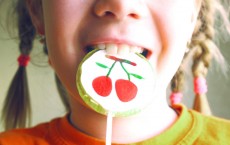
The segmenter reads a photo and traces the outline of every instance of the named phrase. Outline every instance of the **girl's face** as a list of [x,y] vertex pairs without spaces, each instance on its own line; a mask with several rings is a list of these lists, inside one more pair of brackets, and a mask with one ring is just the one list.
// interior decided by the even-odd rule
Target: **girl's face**
[[198,4],[197,0],[43,0],[44,27],[49,53],[49,57],[51,64],[72,97],[80,98],[77,91],[75,81],[76,72],[79,64],[87,52],[86,47],[90,45],[102,44],[106,44],[110,43],[115,44],[127,44],[131,46],[138,46],[147,49],[148,53],[147,57],[152,65],[156,66],[157,77],[163,88],[165,89],[179,66],[185,52],[187,42],[191,36],[194,28],[194,21],[192,24],[192,18],[197,14],[196,9]]

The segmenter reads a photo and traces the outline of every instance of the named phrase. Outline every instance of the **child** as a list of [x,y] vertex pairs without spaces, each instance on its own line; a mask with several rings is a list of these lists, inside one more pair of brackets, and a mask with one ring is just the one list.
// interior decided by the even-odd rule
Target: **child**
[[[33,128],[13,130],[0,134],[0,145],[13,144],[50,144],[54,145],[69,144],[89,145],[96,144],[144,144],[148,145],[159,144],[229,144],[230,128],[230,122],[225,120],[212,117],[208,117],[194,111],[187,110],[185,106],[179,104],[182,97],[183,67],[184,60],[193,57],[194,90],[196,95],[196,102],[194,108],[203,113],[211,114],[205,96],[207,89],[205,80],[211,57],[211,52],[215,45],[213,41],[214,33],[214,20],[213,15],[218,4],[215,0],[133,0],[18,0],[17,9],[19,22],[20,50],[22,55],[18,59],[20,67],[14,80],[20,79],[21,86],[26,86],[25,69],[29,61],[29,57],[35,33],[44,36],[44,44],[48,49],[49,61],[68,93],[68,100],[71,112],[64,117],[55,119],[48,123],[41,124]],[[17,104],[12,95],[14,91],[9,91],[11,95],[7,96],[4,117],[6,121],[6,129],[25,126],[25,111],[16,108]],[[172,78],[172,88],[171,101],[172,107],[168,106],[166,99],[166,88]],[[23,100],[29,93],[16,87],[20,93],[18,100]],[[20,115],[13,121],[15,115]],[[189,49],[186,48],[189,41]],[[15,103],[11,106],[11,102]]]

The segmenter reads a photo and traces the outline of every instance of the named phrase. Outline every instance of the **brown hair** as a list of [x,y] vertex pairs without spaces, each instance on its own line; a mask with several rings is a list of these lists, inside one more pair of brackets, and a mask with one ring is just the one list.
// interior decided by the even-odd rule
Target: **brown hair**
[[[200,11],[198,17],[196,25],[191,41],[188,45],[189,51],[185,54],[184,59],[184,60],[188,58],[187,57],[192,55],[193,57],[192,71],[194,79],[198,77],[200,77],[205,78],[208,72],[208,69],[210,65],[213,53],[217,52],[220,54],[218,49],[214,41],[214,37],[215,33],[214,26],[215,17],[214,15],[216,12],[218,4],[215,0],[202,0],[202,3]],[[205,93],[198,93],[194,91],[195,94],[194,109],[202,113],[207,115],[211,115],[211,110],[208,103]],[[184,79],[184,73],[183,66],[181,66],[173,78],[171,82],[171,88],[172,92],[181,92],[183,91]],[[226,17],[226,14],[222,12],[223,17]],[[220,58],[222,57],[221,55]]]
[[[30,97],[29,92],[27,78],[26,67],[24,66],[19,66],[19,67],[11,83],[4,103],[2,115],[2,119],[4,123],[5,130],[18,127],[22,127],[26,126],[26,119],[30,120],[31,113],[29,95]],[[32,23],[26,7],[23,1],[22,0],[17,3],[16,11],[18,15],[18,33],[20,41],[19,48],[21,54],[28,56],[30,53],[32,49],[33,41],[35,37],[35,29]]]
[[[19,64],[19,67],[10,85],[4,104],[2,112],[2,116],[1,118],[3,122],[3,126],[5,130],[9,130],[9,129],[25,127],[30,125],[31,119],[31,115],[30,96],[28,86],[26,67],[27,66],[20,66]],[[29,56],[33,46],[33,42],[35,38],[36,32],[34,25],[32,23],[31,18],[29,14],[25,0],[18,0],[16,4],[15,12],[17,15],[17,21],[18,33],[20,42],[19,47],[20,53],[24,55]],[[55,74],[55,78],[57,86],[58,91],[65,106],[67,111],[69,111],[69,105],[67,99],[67,94],[63,86],[57,76]],[[48,51],[45,44],[44,46],[44,53],[48,55]],[[38,7],[36,7],[36,11],[39,12]],[[4,1],[0,1],[1,4]]]

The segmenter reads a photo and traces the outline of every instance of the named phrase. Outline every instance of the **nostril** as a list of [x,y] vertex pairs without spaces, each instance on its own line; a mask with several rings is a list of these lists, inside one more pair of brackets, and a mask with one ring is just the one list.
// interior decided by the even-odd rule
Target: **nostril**
[[136,19],[139,19],[140,17],[138,14],[132,13],[128,15],[130,16],[129,17]]
[[[119,18],[120,15],[117,14],[117,15],[114,13],[110,11],[106,11],[100,16],[107,17],[115,18],[115,17]],[[127,15],[129,17],[134,19],[138,19],[141,17],[139,15],[134,13],[131,13]],[[121,18],[122,18],[122,17],[121,16]]]
[[104,11],[104,16],[113,17],[115,17],[115,14],[114,13],[110,11],[106,11],[105,13]]

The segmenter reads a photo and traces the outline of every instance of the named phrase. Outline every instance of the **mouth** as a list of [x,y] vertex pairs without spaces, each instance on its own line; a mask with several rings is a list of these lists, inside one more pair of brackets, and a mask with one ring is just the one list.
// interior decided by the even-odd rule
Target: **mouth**
[[88,53],[92,51],[93,50],[97,49],[101,50],[105,50],[107,54],[113,55],[117,55],[124,56],[129,54],[130,53],[138,53],[142,55],[143,56],[148,59],[150,57],[151,53],[151,51],[149,51],[149,49],[137,46],[134,46],[126,44],[105,43],[104,45],[104,43],[102,44],[90,45],[85,48],[85,52]]

